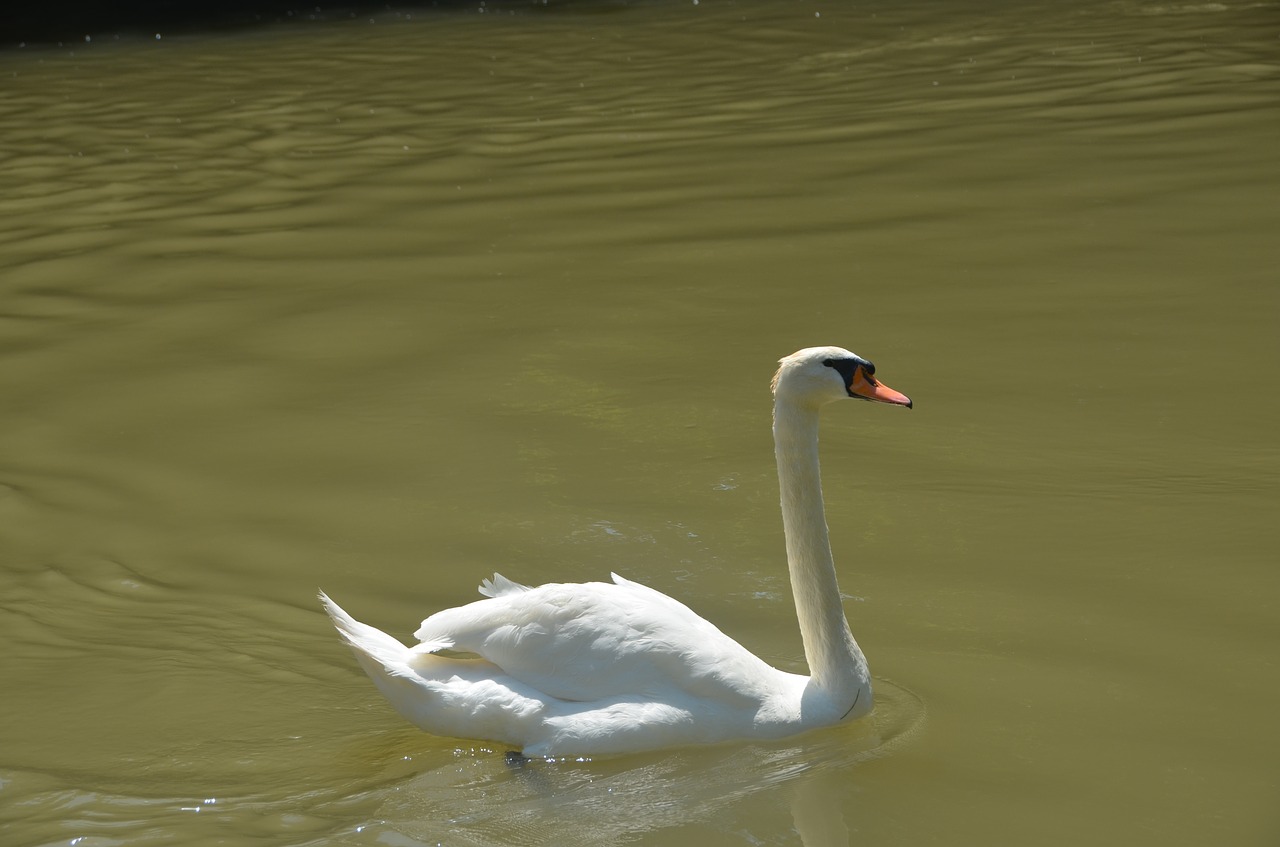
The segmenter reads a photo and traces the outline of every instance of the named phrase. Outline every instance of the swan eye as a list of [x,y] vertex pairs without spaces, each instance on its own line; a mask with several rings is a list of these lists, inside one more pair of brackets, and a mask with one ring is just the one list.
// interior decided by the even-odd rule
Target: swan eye
[[855,359],[825,359],[823,364],[836,370],[840,375],[847,390],[852,384],[858,367],[864,364],[861,360]]
[[851,380],[858,367],[862,367],[868,376],[875,374],[875,367],[873,363],[867,360],[857,359],[845,359],[837,360],[828,358],[822,362],[823,365],[834,369],[841,373],[845,378],[847,383]]

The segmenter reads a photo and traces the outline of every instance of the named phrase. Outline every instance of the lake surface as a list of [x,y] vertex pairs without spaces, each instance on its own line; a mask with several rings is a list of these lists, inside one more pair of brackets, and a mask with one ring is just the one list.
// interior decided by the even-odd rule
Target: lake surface
[[[1280,838],[1278,490],[1280,259],[1280,10],[1260,3],[675,2],[480,6],[296,22],[218,34],[98,34],[77,45],[8,47],[0,55],[0,687],[0,838],[6,845],[704,845],[1275,844]],[[314,601],[321,586],[357,616],[406,639],[428,612],[469,601],[494,569],[524,583],[602,579],[612,570],[677,596],[773,664],[800,672],[803,656],[786,578],[769,427],[769,382],[777,357],[819,343],[855,349],[917,408],[839,404],[824,416],[823,455],[828,514],[848,615],[877,680],[877,712],[859,724],[784,741],[510,767],[492,744],[427,736],[401,722],[356,666]]]

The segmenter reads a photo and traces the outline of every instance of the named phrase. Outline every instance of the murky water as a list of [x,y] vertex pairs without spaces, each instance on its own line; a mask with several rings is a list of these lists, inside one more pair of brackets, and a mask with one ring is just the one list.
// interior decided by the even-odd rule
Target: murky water
[[[1277,277],[1280,260],[1280,13],[1274,4],[723,3],[702,1],[453,10],[175,38],[95,37],[91,44],[0,53],[0,404],[0,681],[0,839],[6,844],[878,844],[1271,844],[1280,839],[1277,647]],[[862,724],[782,742],[508,768],[499,749],[417,733],[390,711],[339,642],[313,600],[320,585],[358,616],[406,638],[428,611],[468,601],[493,569],[524,582],[595,579],[612,569],[678,596],[770,661],[798,671],[803,659],[787,587],[769,433],[768,381],[777,356],[828,342],[857,350],[918,404],[911,414],[854,403],[824,419],[824,485],[849,616],[877,676],[878,712]]]

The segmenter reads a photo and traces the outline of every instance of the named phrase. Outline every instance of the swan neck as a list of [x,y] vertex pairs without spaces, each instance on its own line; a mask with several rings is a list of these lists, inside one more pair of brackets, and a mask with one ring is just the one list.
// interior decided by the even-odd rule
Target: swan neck
[[818,441],[818,408],[789,403],[780,398],[774,405],[774,437],[789,571],[811,682],[837,702],[853,701],[860,689],[870,686],[865,659],[852,635],[843,609],[829,538],[820,479]]

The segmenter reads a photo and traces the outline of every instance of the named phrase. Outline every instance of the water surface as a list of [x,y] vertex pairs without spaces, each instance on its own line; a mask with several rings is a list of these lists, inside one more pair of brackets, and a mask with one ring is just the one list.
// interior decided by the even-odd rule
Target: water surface
[[[704,1],[399,12],[203,36],[96,35],[90,43],[0,53],[0,397],[5,405],[0,470],[0,838],[8,844],[832,844],[1270,844],[1280,837],[1276,665],[1277,351],[1280,81],[1274,4],[721,3]],[[842,344],[875,361],[885,381],[916,399],[914,412],[849,403],[826,414],[822,446],[829,517],[849,617],[877,675],[878,711],[862,724],[782,742],[508,768],[498,749],[406,728],[360,673],[313,601],[320,585],[358,616],[405,638],[429,611],[465,602],[494,569],[522,582],[601,579],[611,570],[676,595],[775,665],[803,669],[786,577],[769,434],[768,381],[777,357],[811,344]]]

